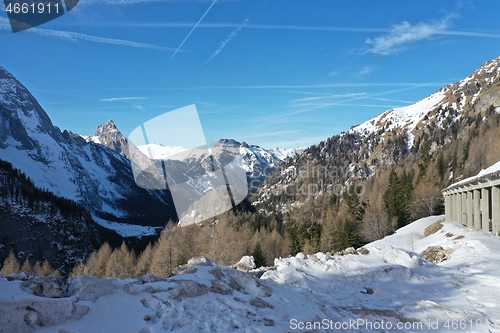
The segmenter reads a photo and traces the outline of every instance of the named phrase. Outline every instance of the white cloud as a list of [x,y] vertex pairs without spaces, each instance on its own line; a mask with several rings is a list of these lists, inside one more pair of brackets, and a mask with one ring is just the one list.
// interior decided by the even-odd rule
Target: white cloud
[[408,104],[412,104],[416,102],[414,101],[403,100],[397,99],[379,98],[373,98],[371,99],[382,101],[386,101],[399,103]]
[[[157,3],[173,3],[178,2],[180,1],[170,0],[80,0],[78,5],[109,5],[114,6],[112,5],[122,6],[142,4]],[[199,0],[193,2],[199,2],[204,3],[208,2],[208,0]]]
[[119,101],[137,100],[143,100],[148,99],[145,97],[111,97],[113,98],[108,98],[100,99],[100,101],[108,102]]
[[360,97],[365,96],[368,94],[366,93],[350,93],[346,94],[330,94],[315,96],[296,99],[292,100],[292,102],[304,102],[321,100],[328,99],[343,98]]
[[210,61],[219,54],[232,39],[236,37],[245,25],[245,24],[250,20],[246,19],[243,24],[243,25],[236,27],[219,46],[212,54],[208,60],[206,61],[208,62]]
[[132,108],[136,109],[140,111],[145,111],[145,110],[144,106],[143,106],[139,104],[136,104],[132,105]]
[[355,67],[351,66],[344,68],[338,68],[333,70],[326,75],[329,77],[342,77],[346,79],[357,80],[363,80],[369,76],[375,71],[375,67],[367,65],[361,67],[357,66]]
[[356,74],[356,77],[359,79],[363,79],[372,74],[374,71],[375,70],[374,67],[369,66],[365,66],[359,70]]
[[174,49],[149,44],[136,42],[125,40],[100,37],[79,33],[64,31],[53,30],[33,28],[26,31],[40,35],[76,40],[84,40],[92,42],[107,44],[124,46],[136,48],[142,48],[155,50],[162,51],[171,51]]
[[[162,51],[172,51],[175,49],[165,47],[119,39],[106,38],[85,34],[73,32],[48,29],[35,28],[31,28],[19,33],[29,33],[51,37],[55,37],[70,40],[83,40],[98,43],[115,45],[131,47],[136,48],[142,48],[155,50]],[[11,31],[9,20],[5,18],[0,17],[0,30],[6,30]]]
[[329,74],[328,72],[328,76],[333,77],[341,75],[342,71],[338,69],[334,69],[336,70],[332,70]]
[[[198,24],[197,28],[214,29],[236,28],[243,27],[247,29],[262,30],[286,30],[309,31],[332,32],[359,33],[387,33],[389,35],[394,32],[397,25],[390,28],[379,28],[327,26],[305,26],[283,25],[244,24],[242,23],[225,23],[217,22],[203,23]],[[192,27],[194,23],[184,22],[102,22],[100,25],[126,27],[149,28],[163,28],[167,29],[186,28]],[[444,30],[434,33],[437,35],[445,35],[456,36],[473,37],[492,38],[496,39],[500,38],[500,33],[463,31]],[[448,23],[449,18],[438,22],[443,22]],[[333,71],[332,75],[338,74],[337,71]],[[92,25],[97,25],[100,23],[92,22]],[[218,3],[224,0],[217,0]],[[427,25],[432,26],[432,23]],[[412,27],[418,27],[419,25]]]
[[388,34],[373,39],[369,39],[365,42],[371,46],[368,52],[381,55],[390,55],[398,52],[404,49],[405,46],[418,41],[427,40],[437,35],[445,34],[449,26],[449,19],[443,19],[443,20],[427,23],[420,23],[413,25],[405,21],[399,24],[393,26]]

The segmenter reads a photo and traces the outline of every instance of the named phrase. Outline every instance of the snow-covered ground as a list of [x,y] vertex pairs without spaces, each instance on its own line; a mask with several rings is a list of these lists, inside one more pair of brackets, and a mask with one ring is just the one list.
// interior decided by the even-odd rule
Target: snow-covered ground
[[184,147],[178,146],[166,146],[158,144],[150,144],[146,145],[140,145],[136,147],[144,154],[150,158],[155,159],[167,159],[174,156],[179,154],[188,150],[189,149]]
[[95,222],[104,227],[112,230],[116,232],[123,237],[137,237],[141,238],[143,236],[148,236],[158,234],[164,227],[158,227],[137,225],[133,224],[122,223],[106,220],[93,215],[92,217]]
[[[148,277],[137,279],[101,279],[78,276],[69,282],[68,297],[56,299],[35,296],[19,288],[23,282],[0,279],[0,332],[47,332],[70,333],[129,332],[138,333],[167,332],[500,332],[500,238],[447,221],[441,229],[427,237],[423,235],[425,228],[443,217],[430,217],[416,221],[393,235],[365,246],[369,253],[336,256],[320,253],[305,258],[300,254],[293,258],[276,259],[275,266],[269,269],[259,279],[254,275],[216,264],[204,258],[194,258],[174,276],[167,279]],[[435,266],[418,255],[430,246],[440,246],[452,253],[450,258]]]
[[466,184],[467,183],[471,183],[475,181],[479,180],[482,178],[488,178],[488,176],[492,176],[500,172],[500,161],[485,169],[483,169],[476,175],[462,180],[452,185],[453,187]]

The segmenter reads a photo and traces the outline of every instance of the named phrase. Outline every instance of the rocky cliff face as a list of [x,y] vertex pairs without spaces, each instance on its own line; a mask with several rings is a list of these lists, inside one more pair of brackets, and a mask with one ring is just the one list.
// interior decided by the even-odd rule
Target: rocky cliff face
[[128,157],[127,152],[128,141],[122,134],[111,119],[104,124],[98,126],[92,139],[94,142],[103,144],[119,154],[124,155]]
[[127,223],[158,225],[164,225],[170,218],[175,219],[176,215],[171,204],[171,200],[165,191],[147,191],[136,186],[132,173],[130,162],[122,153],[125,139],[111,122],[98,128],[98,137],[109,146],[87,142],[81,137],[69,131],[61,131],[52,124],[49,117],[26,88],[4,69],[0,67],[0,159],[11,162],[13,166],[28,175],[36,187],[47,189],[57,195],[77,202],[85,207],[91,213],[102,218]]

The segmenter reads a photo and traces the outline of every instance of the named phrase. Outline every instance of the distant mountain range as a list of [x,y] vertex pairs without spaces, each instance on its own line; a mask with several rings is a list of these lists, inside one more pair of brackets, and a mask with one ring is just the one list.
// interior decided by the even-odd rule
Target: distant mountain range
[[[245,142],[239,142],[233,139],[221,139],[215,145],[222,145],[232,148],[230,152],[236,154],[227,158],[237,158],[241,162],[239,166],[246,171],[249,184],[254,190],[264,180],[266,176],[276,169],[279,165],[290,158],[298,156],[306,148],[294,148],[288,149],[280,148],[266,149],[256,145],[249,145]],[[144,155],[151,155],[159,159],[165,159],[170,158],[174,155],[189,164],[189,169],[206,169],[207,166],[203,164],[203,160],[202,156],[197,156],[199,160],[193,160],[193,154],[189,153],[187,148],[179,146],[167,146],[154,143],[146,145],[141,145],[137,147]],[[125,156],[130,159],[127,152],[127,147],[128,141],[118,130],[111,119],[108,122],[98,127],[94,136],[82,136],[86,141],[104,145],[110,148],[116,152]],[[181,171],[193,177],[197,174],[190,174],[187,168]],[[186,152],[186,156],[182,159],[182,154]]]
[[[246,172],[252,196],[250,200],[260,214],[282,214],[297,210],[305,216],[321,217],[349,185],[357,184],[368,190],[362,194],[368,208],[378,207],[382,211],[381,194],[387,187],[388,173],[392,167],[407,171],[414,176],[414,202],[425,196],[441,197],[440,190],[451,183],[472,175],[500,160],[500,58],[485,63],[465,79],[444,87],[433,94],[410,106],[391,109],[347,131],[305,149],[266,149],[229,139],[223,139],[217,143],[234,147],[232,159],[238,156],[241,166]],[[35,227],[32,216],[51,216],[52,228],[43,232],[52,242],[50,246],[63,249],[67,253],[76,250],[53,238],[62,220],[54,217],[61,208],[72,217],[64,234],[70,236],[72,229],[85,225],[84,237],[94,237],[96,241],[92,245],[83,239],[78,240],[88,249],[113,236],[102,230],[113,230],[125,237],[153,235],[165,225],[169,219],[176,221],[177,217],[170,193],[166,190],[147,190],[137,186],[132,172],[127,138],[123,136],[111,120],[98,127],[94,136],[86,137],[55,127],[48,116],[30,92],[8,72],[0,66],[0,160],[9,162],[11,166],[26,175],[26,181],[10,179],[15,172],[3,171],[3,184],[23,183],[26,188],[36,187],[54,195],[33,208],[32,193],[42,193],[35,190],[3,191],[1,216],[8,224],[9,236],[0,243],[0,258],[11,249],[26,254],[43,251],[26,245],[30,240],[12,231],[19,226]],[[201,158],[190,156],[189,160],[179,161],[178,178],[193,179],[208,168]],[[154,150],[156,156],[182,152],[183,148],[157,145],[139,146],[137,151]],[[202,195],[212,185],[208,182],[189,182],[190,186]],[[50,209],[51,202],[58,201],[57,197],[69,199],[79,205],[74,207],[65,203],[58,209]],[[89,226],[89,217],[101,225]],[[80,214],[82,208],[91,215]],[[78,256],[83,257],[85,251],[80,251]]]
[[[147,190],[136,186],[132,172],[128,152],[128,139],[124,137],[111,120],[102,125],[98,126],[94,136],[86,137],[55,127],[46,113],[29,91],[6,70],[0,66],[0,159],[7,161],[29,177],[33,184],[58,196],[75,201],[88,210],[97,222],[106,227],[115,230],[124,236],[130,236],[155,233],[154,227],[163,227],[169,219],[176,221],[177,217],[169,192],[160,190]],[[252,146],[232,140],[225,139],[220,141],[237,147],[243,161],[242,168],[247,171],[249,182],[255,186],[260,182],[283,161],[300,153],[300,149],[281,149],[267,150],[257,146]],[[204,168],[200,161],[190,161],[190,171],[184,169],[178,170],[187,176],[193,176],[188,173],[199,168]],[[160,146],[153,146],[155,150],[165,151],[179,148]],[[200,191],[206,190],[200,187]]]

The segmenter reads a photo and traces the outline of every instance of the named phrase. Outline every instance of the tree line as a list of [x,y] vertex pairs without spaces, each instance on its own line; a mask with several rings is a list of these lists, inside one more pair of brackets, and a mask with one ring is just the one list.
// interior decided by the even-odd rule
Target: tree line
[[253,232],[250,228],[241,226],[237,228],[228,217],[221,216],[218,220],[203,224],[197,224],[178,228],[173,222],[169,222],[156,242],[148,244],[144,250],[137,254],[124,243],[119,247],[113,249],[108,243],[104,243],[99,249],[91,254],[86,260],[79,263],[72,271],[71,275],[83,274],[92,276],[118,278],[141,276],[147,274],[163,277],[170,276],[176,267],[187,264],[188,260],[194,256],[204,256],[223,264],[228,265],[234,264],[245,255],[253,255],[256,267],[272,265],[276,257],[284,256],[287,252],[287,245],[285,241],[276,231],[268,232]]
[[42,262],[38,261],[33,264],[27,259],[26,259],[21,266],[19,262],[12,250],[8,256],[3,263],[0,273],[4,276],[15,274],[24,273],[28,276],[35,274],[44,277],[52,276],[57,277],[61,276],[61,273],[56,269],[52,268],[51,264],[46,259]]
[[0,159],[0,199],[4,204],[17,203],[24,203],[36,211],[45,211],[49,209],[52,215],[60,214],[63,218],[70,219],[81,219],[90,217],[86,209],[74,201],[60,197],[47,190],[38,188],[33,184],[32,180],[19,170],[14,168],[12,164]]

